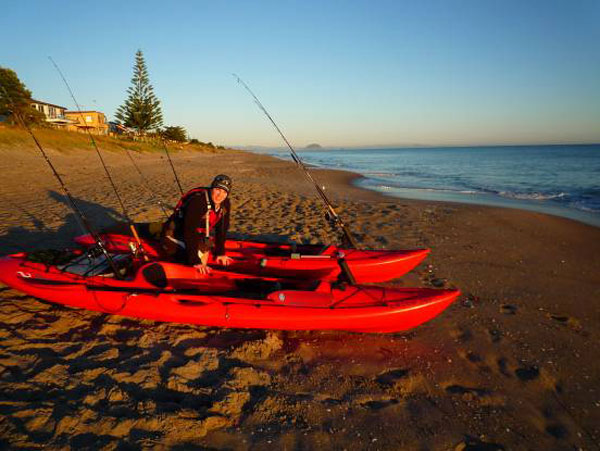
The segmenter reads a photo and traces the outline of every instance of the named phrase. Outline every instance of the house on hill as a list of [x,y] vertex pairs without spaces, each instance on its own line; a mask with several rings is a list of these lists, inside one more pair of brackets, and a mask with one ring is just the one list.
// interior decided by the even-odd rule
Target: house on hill
[[73,122],[65,116],[66,107],[61,106],[37,100],[32,99],[31,106],[38,111],[44,114],[48,123],[59,128],[64,128]]
[[104,135],[108,134],[108,125],[104,113],[96,111],[67,111],[66,107],[61,106],[37,100],[32,99],[31,107],[44,114],[48,123],[58,128],[70,131],[86,132],[88,129],[92,134]]
[[97,111],[65,111],[64,114],[66,118],[73,122],[66,127],[67,130],[74,131],[85,132],[89,130],[92,134],[104,135],[108,134],[109,127],[104,113]]

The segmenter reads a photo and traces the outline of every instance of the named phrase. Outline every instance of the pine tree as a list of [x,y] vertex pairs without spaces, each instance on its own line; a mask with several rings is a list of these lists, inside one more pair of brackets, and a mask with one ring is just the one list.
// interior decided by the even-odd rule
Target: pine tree
[[150,84],[148,72],[142,51],[138,50],[136,54],[134,68],[134,73],[131,81],[132,85],[127,89],[128,97],[123,104],[116,111],[115,116],[119,122],[123,125],[137,129],[140,134],[143,134],[150,130],[160,128],[163,123],[162,113],[159,101],[153,91],[152,85]]
[[161,133],[163,138],[167,140],[182,142],[187,142],[187,133],[184,127],[180,126],[168,126],[163,129]]
[[9,68],[0,67],[0,116],[6,116],[9,122],[14,124],[19,122],[14,114],[16,111],[27,124],[43,124],[45,119],[44,114],[36,110],[31,106],[32,102],[31,93],[20,80],[15,72]]

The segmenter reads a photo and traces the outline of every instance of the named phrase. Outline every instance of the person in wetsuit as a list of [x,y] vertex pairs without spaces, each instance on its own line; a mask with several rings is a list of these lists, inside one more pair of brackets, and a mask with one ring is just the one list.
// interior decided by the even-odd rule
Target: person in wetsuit
[[225,255],[225,241],[229,226],[231,206],[229,196],[232,185],[232,179],[226,175],[221,174],[215,177],[209,188],[196,188],[183,195],[176,207],[174,212],[164,226],[161,239],[161,245],[166,256],[196,267],[200,273],[205,274],[211,270],[207,265],[211,251],[216,263],[226,266],[231,262],[231,258]]

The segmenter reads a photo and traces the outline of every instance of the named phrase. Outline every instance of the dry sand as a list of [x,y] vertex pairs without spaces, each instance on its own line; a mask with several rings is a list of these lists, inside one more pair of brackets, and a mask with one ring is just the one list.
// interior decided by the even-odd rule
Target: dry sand
[[[600,229],[564,219],[514,210],[391,199],[352,186],[353,173],[315,171],[363,246],[386,248],[431,247],[432,254],[423,265],[394,284],[401,286],[457,286],[465,295],[437,319],[408,333],[383,335],[322,332],[291,332],[219,329],[150,322],[61,307],[30,298],[8,288],[0,288],[0,448],[201,449],[596,449],[600,438]],[[234,179],[233,233],[312,242],[335,239],[321,217],[321,205],[300,172],[290,163],[242,152],[197,153],[182,151],[173,156],[185,188],[207,184],[216,173],[229,173]],[[0,253],[68,245],[80,230],[48,168],[33,148],[0,148]],[[123,217],[95,156],[91,151],[50,152],[53,161],[87,214],[100,226],[109,226]],[[134,221],[160,220],[162,213],[125,155],[108,151],[105,156]],[[172,204],[178,197],[167,162],[158,152],[133,156],[155,191]]]

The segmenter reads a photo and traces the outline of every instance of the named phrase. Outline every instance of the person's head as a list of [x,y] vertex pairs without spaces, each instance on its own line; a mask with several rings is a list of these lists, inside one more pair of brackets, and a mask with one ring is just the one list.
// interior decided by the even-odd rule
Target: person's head
[[219,204],[224,201],[227,197],[231,189],[232,183],[231,178],[226,175],[221,174],[216,176],[213,180],[211,184],[211,198],[215,204]]

